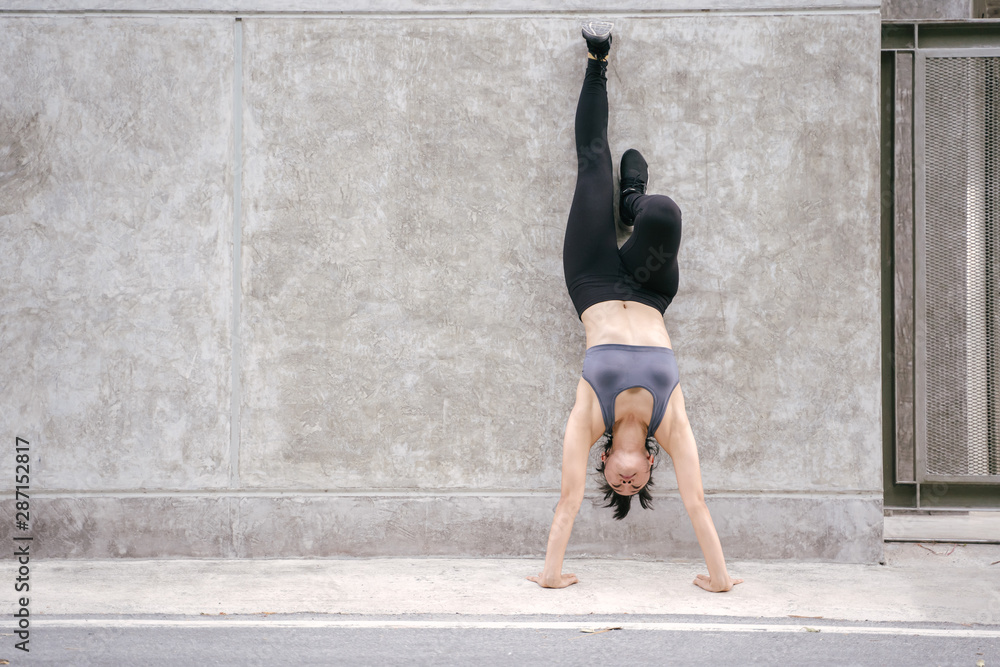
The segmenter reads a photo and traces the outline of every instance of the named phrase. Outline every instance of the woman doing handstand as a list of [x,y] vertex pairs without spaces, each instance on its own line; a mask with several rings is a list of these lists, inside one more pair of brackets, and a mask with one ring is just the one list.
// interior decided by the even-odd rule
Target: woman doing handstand
[[601,488],[619,520],[625,517],[636,494],[643,508],[651,507],[650,476],[658,444],[671,456],[682,501],[694,528],[710,574],[698,574],[693,583],[708,591],[723,592],[744,580],[729,577],[716,529],[704,499],[697,450],[678,380],[678,370],[662,315],[677,292],[681,213],[674,201],[667,196],[646,194],[647,164],[639,152],[630,148],[622,157],[620,171],[619,218],[632,233],[620,250],[617,245],[612,162],[608,141],[607,57],[612,40],[610,23],[590,22],[582,30],[588,46],[587,67],[575,118],[578,176],[565,237],[563,253],[565,280],[572,301],[586,332],[587,351],[564,438],[561,493],[549,535],[543,572],[527,578],[546,588],[562,588],[578,582],[576,575],[562,572],[563,559],[576,515],[583,501],[589,449],[606,434],[599,470],[604,478]]

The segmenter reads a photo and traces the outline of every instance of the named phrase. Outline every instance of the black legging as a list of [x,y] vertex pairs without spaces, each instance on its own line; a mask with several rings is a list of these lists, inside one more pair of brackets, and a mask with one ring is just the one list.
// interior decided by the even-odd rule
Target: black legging
[[608,104],[605,69],[599,61],[589,59],[575,117],[575,133],[578,161],[578,176],[565,236],[563,252],[564,273],[568,290],[579,317],[590,305],[609,300],[637,301],[657,308],[662,314],[677,292],[678,282],[677,254],[681,235],[681,212],[673,200],[663,195],[638,195],[629,197],[630,208],[635,214],[632,234],[619,251],[613,206],[614,190],[612,160],[607,138]]

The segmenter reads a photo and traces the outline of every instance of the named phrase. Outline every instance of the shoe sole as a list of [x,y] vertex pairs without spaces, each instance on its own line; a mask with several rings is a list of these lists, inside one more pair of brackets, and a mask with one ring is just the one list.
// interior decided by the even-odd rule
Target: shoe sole
[[625,151],[620,159],[618,173],[616,181],[616,201],[618,205],[618,215],[616,219],[619,229],[630,234],[634,226],[634,220],[632,224],[625,223],[621,216],[620,206],[621,208],[621,179],[624,174],[623,168],[626,161],[625,157],[632,153],[637,156],[644,166],[644,170],[646,173],[647,188],[648,186],[648,163],[642,155],[637,149],[630,148]]
[[614,24],[613,22],[605,21],[587,21],[582,24],[582,29],[586,37],[592,38],[596,41],[601,42],[605,40],[611,34]]
[[620,166],[626,162],[626,157],[630,154],[636,155],[641,162],[644,168],[643,170],[648,173],[648,163],[642,155],[637,149],[630,148],[624,152],[620,161]]

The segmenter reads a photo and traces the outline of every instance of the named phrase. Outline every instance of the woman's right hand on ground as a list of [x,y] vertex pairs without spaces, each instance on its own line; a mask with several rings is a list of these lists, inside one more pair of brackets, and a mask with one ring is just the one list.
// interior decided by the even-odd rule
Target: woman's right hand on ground
[[545,577],[543,572],[538,575],[525,577],[529,580],[537,583],[544,588],[564,588],[570,585],[578,583],[579,580],[575,574],[569,573],[561,574],[556,577]]

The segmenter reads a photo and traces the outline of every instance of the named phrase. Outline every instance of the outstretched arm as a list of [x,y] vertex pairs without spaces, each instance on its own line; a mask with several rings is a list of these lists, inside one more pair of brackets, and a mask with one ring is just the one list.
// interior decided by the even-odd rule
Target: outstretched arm
[[704,497],[698,454],[692,429],[687,417],[680,385],[669,403],[672,416],[667,451],[671,458],[675,471],[681,497],[694,529],[710,575],[698,574],[693,583],[711,592],[725,592],[744,580],[731,578],[727,570],[720,541]]
[[563,588],[579,581],[575,574],[562,574],[562,568],[565,552],[576,516],[583,501],[588,457],[590,448],[599,435],[595,435],[587,402],[581,399],[581,390],[578,388],[578,398],[568,419],[563,447],[561,493],[550,530],[544,567],[542,574],[526,577],[546,588]]

